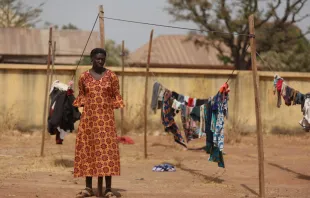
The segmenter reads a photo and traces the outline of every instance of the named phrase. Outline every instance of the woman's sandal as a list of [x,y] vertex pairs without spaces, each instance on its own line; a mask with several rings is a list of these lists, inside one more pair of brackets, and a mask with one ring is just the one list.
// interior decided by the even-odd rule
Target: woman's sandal
[[82,191],[78,193],[76,197],[77,198],[81,198],[90,197],[94,196],[93,190],[89,188],[84,188],[86,189],[80,190]]
[[118,197],[114,194],[112,193],[114,192],[109,191],[111,192],[108,192],[105,194],[105,198],[116,198]]

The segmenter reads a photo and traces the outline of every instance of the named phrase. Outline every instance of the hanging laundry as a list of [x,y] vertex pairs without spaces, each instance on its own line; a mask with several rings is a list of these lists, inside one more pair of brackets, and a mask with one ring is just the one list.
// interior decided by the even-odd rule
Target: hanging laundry
[[172,99],[176,99],[177,100],[179,96],[179,94],[173,91],[172,92]]
[[80,119],[80,113],[78,109],[72,105],[75,98],[73,94],[74,93],[70,86],[65,84],[61,83],[57,79],[52,85],[50,92],[50,99],[51,101],[49,110],[48,123],[48,132],[52,135],[56,135],[56,144],[62,144],[64,137],[68,132],[72,132],[74,129],[74,123]]
[[222,99],[222,97],[219,93],[215,98],[215,103],[217,103],[217,115],[215,129],[213,143],[221,150],[219,151],[223,151],[224,145],[224,117],[226,116],[226,112],[228,112],[227,99]]
[[181,119],[185,135],[187,143],[193,139],[194,131],[195,129],[193,127],[192,120],[190,116],[190,114],[193,108],[185,105],[183,105],[184,107],[182,108]]
[[205,111],[206,105],[204,104],[200,106],[200,129],[199,138],[203,137],[201,136],[205,134],[205,128],[206,130],[205,125]]
[[196,106],[200,106],[204,105],[207,101],[208,100],[202,99],[196,99]]
[[161,88],[161,84],[157,82],[155,82],[153,86],[152,98],[151,103],[151,108],[154,112],[155,114],[156,112],[156,108],[157,110],[158,104],[159,92]]
[[192,98],[188,98],[187,102],[186,100],[188,106],[190,107],[194,107],[196,102],[196,99]]
[[[309,104],[306,102],[307,98],[307,94],[305,95],[287,85],[284,81],[285,80],[278,75],[275,75],[273,84],[274,88],[274,93],[277,92],[277,107],[280,107],[282,102],[281,101],[281,96],[284,100],[286,105],[288,106],[300,104],[301,106],[301,111],[303,112],[303,116],[299,123],[303,128],[305,131],[309,132],[310,128],[309,120],[306,117],[308,110],[304,107]],[[310,119],[310,114],[309,117]]]
[[303,113],[303,117],[301,121],[299,122],[300,124],[306,132],[309,132],[310,130],[310,93],[306,94],[305,95],[305,100],[302,111]]
[[224,143],[224,119],[228,114],[228,95],[229,89],[227,84],[226,89],[221,89],[217,95],[212,98],[206,105],[205,110],[205,125],[207,138],[206,141],[206,152],[210,154],[209,161],[216,162],[218,163],[218,166],[223,168],[225,167],[223,155]]
[[177,100],[182,103],[186,101],[184,101],[184,96],[180,94],[179,95],[179,96]]
[[170,132],[174,135],[174,139],[176,143],[178,143],[183,146],[186,147],[184,140],[179,129],[176,124],[176,123],[174,119],[174,115],[172,111],[171,105],[169,103],[170,98],[171,100],[172,95],[171,91],[167,90],[166,90],[163,97],[163,101],[162,116],[162,122],[165,127],[165,131]]
[[[206,136],[205,134],[205,130],[200,126],[202,126],[201,122],[205,119],[201,117],[204,117],[204,105],[200,105],[202,106],[195,106],[192,110],[190,114],[192,120],[191,120],[193,128],[193,139],[201,138],[202,137]],[[196,126],[199,124],[199,127]],[[193,125],[194,123],[194,127]]]
[[[163,101],[161,115],[162,123],[165,127],[165,132],[171,132],[174,136],[174,141],[185,147],[186,147],[185,142],[177,125],[173,117],[181,110],[181,119],[187,143],[194,139],[200,138],[206,136],[206,145],[205,149],[208,154],[210,154],[208,161],[217,162],[219,167],[225,168],[223,155],[224,143],[224,118],[228,118],[228,104],[230,88],[228,84],[224,83],[220,88],[218,93],[213,98],[203,99],[197,99],[174,92],[167,89],[161,92],[158,101]],[[294,94],[290,93],[290,98],[298,99],[298,93]]]

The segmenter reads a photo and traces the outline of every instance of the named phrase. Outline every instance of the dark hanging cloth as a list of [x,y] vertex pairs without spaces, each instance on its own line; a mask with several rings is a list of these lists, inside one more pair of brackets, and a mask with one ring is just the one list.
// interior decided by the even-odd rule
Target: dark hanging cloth
[[178,100],[179,96],[179,94],[173,91],[172,92],[172,98]]
[[69,89],[66,94],[66,97],[64,103],[64,107],[63,116],[60,124],[60,128],[66,131],[69,130],[71,133],[74,129],[74,123],[80,119],[81,114],[78,109],[78,108],[73,106],[73,103],[75,99],[72,89]]
[[72,105],[75,98],[73,94],[73,90],[72,89],[68,89],[68,91],[62,91],[56,88],[54,88],[54,89],[50,95],[51,100],[50,109],[49,107],[48,126],[48,132],[52,135],[54,135],[56,130],[58,126],[59,127],[65,131],[70,131],[71,133],[74,129],[74,123],[78,120],[80,119],[81,114],[78,109],[78,108]]
[[195,106],[190,113],[190,115],[192,119],[192,120],[196,121],[200,121],[200,107],[196,106]]
[[212,111],[211,100],[210,100],[206,103],[205,114],[205,123],[206,137],[207,135],[206,142],[206,148],[205,148],[207,153],[210,154],[213,146],[213,132],[211,130],[211,125]]
[[205,104],[207,101],[206,99],[197,99],[196,102],[196,106],[200,106]]

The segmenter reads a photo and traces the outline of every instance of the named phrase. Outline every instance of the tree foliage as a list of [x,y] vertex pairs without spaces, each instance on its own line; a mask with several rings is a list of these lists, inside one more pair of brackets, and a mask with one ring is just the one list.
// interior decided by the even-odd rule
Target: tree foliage
[[68,25],[64,25],[62,26],[62,30],[78,30],[78,27],[70,23]]
[[[219,53],[219,58],[227,63],[232,63],[238,70],[244,70],[250,67],[251,61],[247,50],[249,43],[249,37],[245,35],[236,36],[236,33],[245,34],[249,33],[248,17],[252,14],[255,14],[255,24],[257,44],[257,52],[264,53],[274,51],[281,54],[286,52],[286,50],[302,40],[305,39],[305,35],[310,33],[310,29],[303,33],[294,24],[306,19],[309,15],[300,16],[300,12],[304,7],[307,0],[275,0],[271,1],[259,0],[237,0],[233,1],[223,0],[168,0],[169,4],[168,11],[177,21],[191,21],[198,25],[199,28],[204,31],[228,32],[230,34],[208,33],[203,40],[192,37],[196,44],[202,46],[212,46],[216,48]],[[284,8],[284,13],[280,15],[280,7]],[[229,47],[228,53],[223,46]],[[191,35],[196,35],[198,32],[191,32]]]
[[264,69],[269,70],[270,66],[273,71],[291,71],[306,72],[310,72],[310,45],[308,41],[299,41],[298,43],[290,47],[292,48],[287,50],[283,52],[278,52],[274,50],[270,51],[267,52],[262,54],[262,57],[265,62],[260,62],[262,65]]
[[[116,44],[115,41],[111,40],[106,40],[105,45],[105,50],[107,51],[107,55],[106,64],[108,66],[120,66],[121,64],[121,59],[122,49],[121,45]],[[82,60],[81,61],[80,65],[91,65],[91,60],[89,56],[84,56]],[[128,54],[128,50],[126,48],[125,50],[125,54]]]
[[32,7],[25,4],[20,0],[0,0],[0,27],[23,27],[27,28],[34,27],[37,22],[38,24],[40,17],[41,12],[42,14],[42,6],[45,4],[41,4],[37,7]]

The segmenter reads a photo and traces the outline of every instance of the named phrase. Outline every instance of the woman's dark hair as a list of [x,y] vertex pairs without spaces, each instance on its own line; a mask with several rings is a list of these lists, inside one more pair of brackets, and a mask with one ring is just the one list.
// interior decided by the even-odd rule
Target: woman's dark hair
[[106,57],[106,53],[105,49],[101,48],[95,48],[91,51],[90,56],[92,58],[97,54],[101,53],[105,55]]

